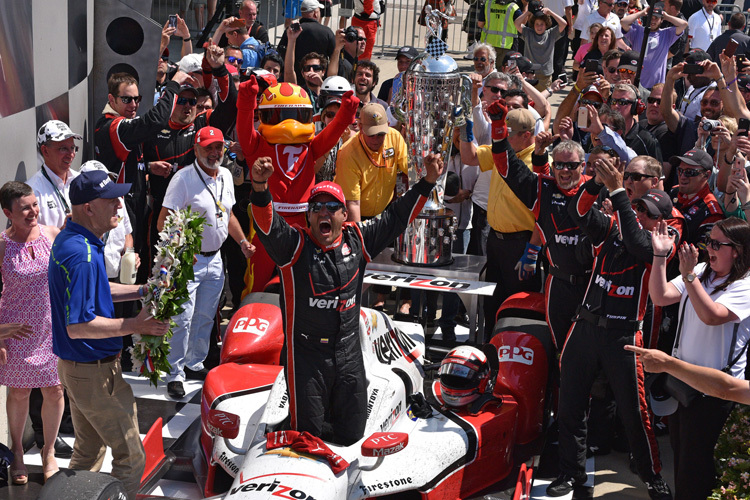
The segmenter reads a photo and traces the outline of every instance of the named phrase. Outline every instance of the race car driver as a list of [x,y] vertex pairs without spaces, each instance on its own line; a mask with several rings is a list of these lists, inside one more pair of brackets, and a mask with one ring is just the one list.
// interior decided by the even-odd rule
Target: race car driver
[[443,163],[439,156],[431,154],[425,158],[426,175],[403,196],[389,206],[379,218],[363,223],[347,222],[346,201],[341,187],[331,182],[318,183],[310,190],[307,214],[308,227],[292,226],[273,207],[267,183],[275,170],[270,157],[256,159],[251,171],[253,191],[249,208],[257,235],[271,258],[278,265],[284,292],[282,307],[285,330],[285,351],[282,356],[288,388],[292,429],[304,431],[341,445],[350,445],[363,437],[366,421],[366,384],[364,363],[359,338],[360,301],[366,264],[394,240],[419,213],[443,169]]

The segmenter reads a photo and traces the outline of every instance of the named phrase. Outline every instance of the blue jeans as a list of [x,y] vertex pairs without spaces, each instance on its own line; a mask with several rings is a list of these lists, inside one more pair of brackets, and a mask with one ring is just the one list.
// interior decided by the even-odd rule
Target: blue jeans
[[[458,314],[461,300],[458,294],[454,293],[443,293],[442,313],[438,323],[443,333],[447,330],[453,331],[456,325],[455,316]],[[467,249],[471,233],[470,229],[456,231],[456,239],[454,240],[452,249],[454,253],[458,253],[465,254]]]
[[224,282],[224,274],[221,253],[217,253],[210,257],[196,255],[197,261],[194,265],[194,280],[188,283],[188,290],[191,298],[183,304],[184,311],[178,315],[172,318],[176,323],[170,343],[171,349],[168,359],[172,367],[172,371],[167,377],[168,382],[185,380],[184,367],[197,371],[203,369],[203,363],[209,351],[210,337],[214,322],[217,308]]

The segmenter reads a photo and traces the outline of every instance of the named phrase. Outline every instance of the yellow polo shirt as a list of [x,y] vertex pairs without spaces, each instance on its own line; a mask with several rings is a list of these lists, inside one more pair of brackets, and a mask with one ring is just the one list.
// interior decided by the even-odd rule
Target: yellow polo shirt
[[[489,225],[497,232],[508,233],[523,231],[532,231],[536,222],[533,214],[515,195],[497,171],[492,154],[491,145],[482,145],[477,150],[477,154],[481,171],[492,170],[491,181],[487,209],[487,217]],[[533,144],[515,155],[526,164],[528,168],[532,170],[531,156],[534,149],[534,144]]]
[[408,174],[407,147],[403,138],[397,130],[389,128],[382,147],[379,151],[371,151],[360,138],[358,133],[343,145],[340,149],[337,157],[335,182],[341,186],[347,201],[360,201],[360,212],[362,217],[371,217],[376,216],[383,212],[392,199],[396,181],[396,175],[398,171]]

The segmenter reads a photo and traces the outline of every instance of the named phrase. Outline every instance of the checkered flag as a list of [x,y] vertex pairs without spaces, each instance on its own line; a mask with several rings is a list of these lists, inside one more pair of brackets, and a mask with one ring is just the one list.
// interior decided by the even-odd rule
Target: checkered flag
[[448,44],[440,38],[436,37],[432,37],[427,45],[426,50],[432,57],[437,59],[441,56],[446,52],[448,48]]

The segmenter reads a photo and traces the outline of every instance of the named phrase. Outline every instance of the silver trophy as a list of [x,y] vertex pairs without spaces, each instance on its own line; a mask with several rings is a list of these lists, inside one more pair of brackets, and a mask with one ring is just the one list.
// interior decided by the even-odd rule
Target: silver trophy
[[[466,119],[471,110],[471,79],[459,73],[456,61],[444,53],[448,46],[441,39],[441,21],[448,16],[427,6],[424,10],[429,39],[426,51],[414,59],[403,75],[402,84],[392,106],[393,116],[406,124],[406,141],[409,154],[409,169],[411,174],[416,173],[416,178],[420,179],[425,176],[424,158],[430,153],[439,154],[447,166],[452,145],[454,128],[465,124]],[[434,266],[449,264],[453,261],[451,251],[455,224],[452,211],[443,207],[443,188],[445,175],[443,175],[419,216],[412,222],[398,241],[394,254],[394,260],[411,265]]]

